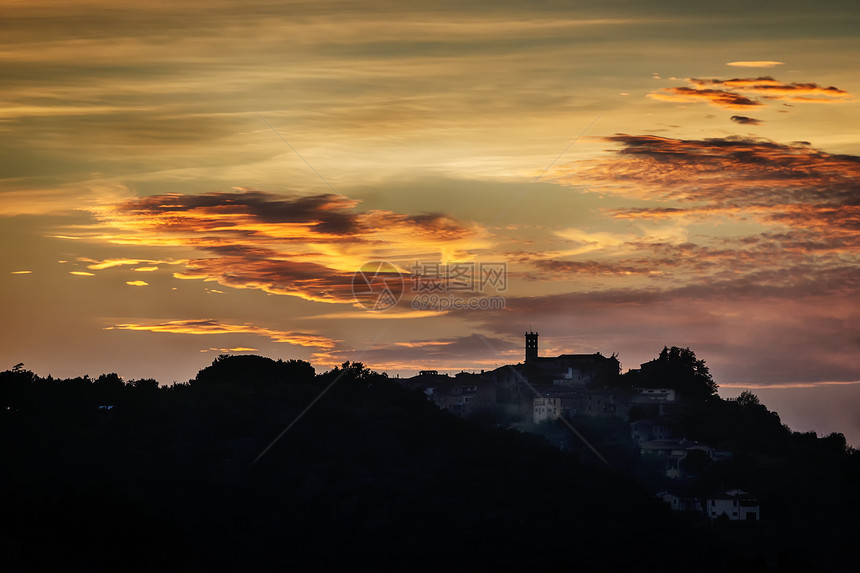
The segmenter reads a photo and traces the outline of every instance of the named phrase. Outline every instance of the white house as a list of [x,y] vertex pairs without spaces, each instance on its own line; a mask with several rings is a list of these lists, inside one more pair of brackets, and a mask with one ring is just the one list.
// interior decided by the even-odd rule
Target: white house
[[739,489],[733,489],[710,496],[705,500],[706,514],[710,519],[716,519],[725,514],[729,520],[736,521],[756,521],[760,519],[760,507],[757,498],[753,495]]

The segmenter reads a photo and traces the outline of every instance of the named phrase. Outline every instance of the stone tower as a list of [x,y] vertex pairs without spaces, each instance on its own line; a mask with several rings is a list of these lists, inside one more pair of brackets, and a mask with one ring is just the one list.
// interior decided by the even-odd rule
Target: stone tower
[[528,363],[538,359],[538,332],[525,332],[525,362]]

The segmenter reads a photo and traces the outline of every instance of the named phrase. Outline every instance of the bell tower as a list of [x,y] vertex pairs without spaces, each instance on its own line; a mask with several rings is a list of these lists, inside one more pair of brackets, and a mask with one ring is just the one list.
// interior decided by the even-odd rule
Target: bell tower
[[525,362],[528,363],[538,359],[538,333],[529,331],[525,333]]

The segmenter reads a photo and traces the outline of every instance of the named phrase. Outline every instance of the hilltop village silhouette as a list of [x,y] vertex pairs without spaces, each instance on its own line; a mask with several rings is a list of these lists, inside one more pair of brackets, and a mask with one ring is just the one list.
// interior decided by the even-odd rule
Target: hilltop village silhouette
[[[697,361],[689,349],[665,348],[659,357],[623,374],[617,355],[605,356],[599,352],[591,354],[564,354],[554,357],[539,356],[539,333],[528,330],[525,334],[524,362],[477,373],[461,372],[452,376],[433,370],[423,370],[416,376],[400,380],[406,387],[421,391],[441,409],[465,418],[485,415],[514,427],[526,428],[561,420],[592,419],[611,417],[629,425],[630,436],[636,441],[642,455],[658,460],[666,479],[680,480],[694,476],[686,467],[732,461],[732,449],[687,439],[685,435],[684,417],[689,404],[699,400],[716,399],[716,388],[702,361]],[[699,512],[713,519],[724,515],[730,520],[759,520],[760,514],[759,503],[755,496],[738,488],[724,489],[704,495],[686,495],[664,490],[657,494],[675,510]],[[700,368],[698,379],[680,380],[672,375],[685,360],[692,369]]]
[[0,571],[151,571],[392,570],[423,571],[528,570],[631,571],[694,570],[711,572],[854,571],[859,558],[853,533],[860,501],[860,456],[839,433],[793,432],[748,391],[734,400],[722,400],[705,364],[688,348],[663,348],[657,358],[621,375],[618,358],[597,353],[540,357],[536,332],[527,332],[523,362],[481,373],[446,376],[427,370],[409,379],[391,378],[353,361],[320,373],[307,361],[250,355],[221,355],[186,383],[160,385],[154,379],[124,380],[115,373],[64,379],[39,376],[19,364],[0,374],[0,447],[5,455],[0,480]]

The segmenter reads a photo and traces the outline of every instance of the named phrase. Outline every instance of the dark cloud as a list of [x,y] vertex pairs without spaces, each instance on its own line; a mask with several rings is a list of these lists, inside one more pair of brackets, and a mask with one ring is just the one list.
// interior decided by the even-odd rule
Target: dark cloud
[[860,157],[849,155],[832,155],[801,143],[783,144],[764,139],[735,137],[686,140],[647,135],[619,135],[607,139],[622,146],[617,152],[620,157],[597,163],[591,172],[579,173],[598,183],[636,183],[636,188],[628,190],[639,198],[696,201],[715,208],[808,204],[838,206],[860,204]]
[[740,124],[751,125],[759,125],[764,122],[760,120],[746,116],[734,115],[730,117],[730,120]]
[[228,227],[239,227],[240,220],[230,220],[229,216],[244,217],[255,222],[277,224],[295,223],[306,225],[318,232],[338,235],[363,233],[367,231],[358,218],[357,214],[349,211],[356,203],[333,194],[327,194],[299,197],[285,197],[259,191],[245,191],[233,193],[220,192],[195,195],[173,194],[156,195],[134,200],[118,206],[118,210],[126,214],[143,217],[163,217],[168,227],[178,229],[186,227],[196,231]]

